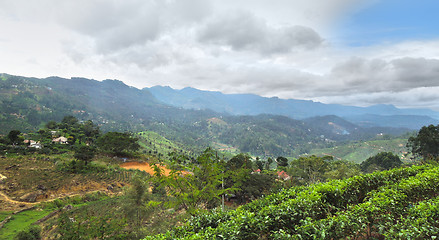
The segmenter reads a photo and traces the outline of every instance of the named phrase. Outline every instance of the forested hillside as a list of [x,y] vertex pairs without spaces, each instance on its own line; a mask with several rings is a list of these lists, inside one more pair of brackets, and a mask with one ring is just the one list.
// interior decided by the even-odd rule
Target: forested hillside
[[[308,152],[314,148],[330,147],[340,141],[373,139],[380,133],[396,135],[403,133],[407,129],[397,128],[364,128],[335,116],[321,117],[302,120],[296,120],[282,116],[269,115],[247,116],[233,116],[208,110],[190,110],[173,107],[159,101],[148,91],[130,87],[117,80],[106,80],[101,82],[82,78],[65,79],[57,77],[53,77],[42,79],[21,77],[2,74],[0,97],[0,133],[5,134],[12,130],[29,131],[35,131],[49,121],[60,121],[64,116],[71,115],[83,121],[91,120],[95,123],[104,131],[122,131],[141,132],[146,130],[153,131],[177,144],[200,150],[209,147],[226,150],[236,150],[262,156],[296,156]],[[203,99],[209,101],[215,99]]]
[[368,107],[357,107],[334,104],[325,104],[318,102],[292,99],[266,98],[251,94],[224,94],[220,92],[204,91],[188,87],[180,90],[176,90],[169,87],[157,86],[143,89],[150,92],[159,100],[170,105],[187,109],[210,109],[218,112],[236,115],[250,115],[269,114],[286,116],[296,119],[302,119],[328,115],[334,115],[345,118],[354,123],[361,126],[372,127],[400,127],[412,129],[418,129],[426,124],[439,124],[439,113],[426,109],[399,109],[392,105],[376,105]]
[[[100,131],[104,123],[96,124],[91,120],[84,121],[70,115],[64,116],[60,122],[49,121],[37,130],[24,132],[15,129],[0,138],[2,172],[0,186],[0,219],[4,221],[0,231],[0,238],[8,239],[35,236],[54,237],[58,239],[229,239],[250,239],[381,238],[397,239],[402,237],[425,238],[436,234],[438,214],[436,209],[439,171],[437,163],[439,126],[430,125],[411,135],[407,134],[408,140],[396,140],[374,128],[364,129],[335,116],[318,117],[304,121],[273,115],[245,116],[216,116],[212,115],[186,125],[184,121],[154,122],[150,126],[154,131],[131,132]],[[413,159],[403,162],[401,157],[391,152],[381,152],[362,161],[337,159],[328,154],[291,157],[318,147],[332,146],[335,150],[351,137],[362,139],[381,139],[364,143],[384,151],[394,140],[400,146],[404,141]],[[142,166],[145,171],[129,170],[133,166]],[[411,225],[428,227],[413,230]],[[38,103],[38,97],[27,97]],[[242,151],[252,152],[255,157]]]

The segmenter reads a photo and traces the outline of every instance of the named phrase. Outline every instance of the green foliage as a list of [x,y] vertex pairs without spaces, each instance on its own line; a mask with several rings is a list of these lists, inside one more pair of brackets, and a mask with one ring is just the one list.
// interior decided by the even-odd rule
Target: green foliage
[[[0,239],[5,239],[6,240],[10,239],[14,239],[15,236],[21,232],[22,235],[27,237],[28,236],[30,237],[29,233],[34,236],[38,236],[32,234],[36,232],[31,225],[36,221],[42,218],[51,212],[53,210],[41,209],[35,209],[21,212],[14,215],[13,214],[13,218],[0,229]],[[29,232],[30,228],[32,228],[32,232]]]
[[[256,173],[250,174],[248,173],[237,181],[240,181],[239,185],[239,189],[234,192],[239,203],[245,203],[259,198],[265,195],[272,193],[272,191],[277,189],[277,184],[275,176],[271,174],[260,173]],[[235,181],[235,186],[238,187],[238,186]]]
[[[386,236],[391,239],[402,239],[406,236],[411,236],[411,239],[425,239],[437,234],[437,226],[438,213],[436,193],[439,189],[439,167],[432,165],[423,165],[406,168],[402,168],[365,175],[361,175],[343,180],[336,180],[307,187],[299,187],[288,189],[252,202],[233,211],[222,213],[215,212],[209,213],[201,213],[191,219],[188,223],[172,232],[147,239],[335,239],[382,238]],[[416,228],[409,228],[412,224]]]
[[349,161],[341,160],[333,160],[335,161],[330,161],[328,162],[329,164],[325,173],[324,172],[324,177],[326,180],[341,179],[349,178],[360,174],[361,173],[359,165],[355,163]]
[[195,153],[201,153],[203,149],[200,149],[195,146],[191,146],[187,145],[179,144],[164,137],[155,132],[149,131],[145,131],[143,132],[138,132],[135,136],[139,138],[138,142],[141,148],[140,149],[143,153],[159,157],[162,160],[173,160],[174,156],[178,155],[185,156],[189,158],[195,158]]
[[390,227],[386,233],[383,233],[387,239],[432,239],[438,236],[439,232],[439,196],[430,200],[422,201],[409,208],[407,215],[403,218],[399,219],[398,223]]
[[258,169],[262,171],[263,169],[264,171],[264,162],[259,159],[261,158],[257,157],[255,163],[256,169]]
[[97,217],[93,216],[87,219],[83,219],[79,217],[76,218],[71,216],[69,213],[64,213],[59,217],[58,228],[59,239],[65,240],[88,239],[127,239],[129,233],[125,232],[124,229],[126,225],[125,223],[126,219],[113,214],[109,214],[102,216]]
[[57,122],[52,120],[52,121],[47,122],[45,126],[47,129],[56,129],[58,125]]
[[[337,144],[320,137],[325,130],[325,138],[337,141],[344,140],[362,140],[375,138],[384,129],[375,129],[349,128],[350,134],[337,134],[327,129],[327,121],[322,125],[312,121],[299,121],[285,117],[268,115],[250,116],[231,116],[223,117],[219,114],[209,111],[186,110],[167,106],[160,103],[147,91],[133,88],[125,85],[119,81],[108,80],[100,82],[83,78],[67,79],[53,77],[42,79],[5,75],[4,81],[0,81],[0,133],[5,134],[9,131],[15,129],[25,132],[36,131],[46,123],[48,129],[59,130],[63,133],[69,132],[68,136],[77,143],[93,143],[93,138],[76,126],[85,120],[93,120],[103,131],[134,132],[141,132],[147,129],[156,133],[174,144],[167,145],[164,141],[155,145],[142,141],[145,152],[164,157],[170,151],[188,150],[184,154],[192,158],[208,146],[214,147],[220,151],[226,151],[232,154],[239,152],[246,152],[265,157],[283,156],[290,157],[296,157],[315,148],[325,148]],[[370,157],[369,152],[365,151],[360,155],[368,155],[358,161]],[[349,158],[341,157],[342,159],[355,160],[357,156]],[[172,148],[165,151],[166,146]]]
[[8,133],[7,137],[10,143],[13,145],[19,144],[23,138],[21,137],[20,139],[20,134],[22,133],[18,130],[12,130]]
[[149,185],[146,178],[143,175],[135,174],[131,181],[131,185],[125,194],[125,199],[124,206],[126,214],[132,216],[127,219],[133,219],[133,223],[136,227],[140,227],[144,220],[148,218],[154,207],[158,206],[160,203],[153,201],[148,191]]
[[237,155],[236,155],[229,160],[226,164],[226,169],[229,170],[235,170],[243,168],[246,169],[251,169],[252,165],[251,158],[248,154],[241,153]]
[[75,149],[74,157],[79,160],[83,161],[85,164],[86,165],[93,159],[96,153],[96,150],[92,147],[84,145],[81,145]]
[[308,153],[311,155],[321,156],[330,155],[337,159],[341,159],[351,161],[359,164],[364,161],[368,158],[376,155],[381,152],[391,152],[399,156],[401,160],[406,161],[410,161],[409,156],[407,156],[407,150],[406,145],[408,137],[406,138],[393,138],[388,140],[380,138],[375,140],[365,141],[364,140],[347,142],[336,143],[336,145],[329,148],[319,149],[313,149]]
[[360,164],[361,170],[364,172],[372,172],[376,170],[388,170],[392,168],[398,167],[402,165],[402,163],[399,157],[390,152],[383,152],[369,158],[365,161]]
[[278,167],[282,167],[284,168],[288,167],[288,159],[284,157],[280,156],[276,158],[276,162],[278,166]]
[[58,162],[56,168],[57,166],[57,170],[64,172],[73,173],[112,173],[117,172],[120,170],[113,168],[98,163],[92,162],[88,164],[87,165],[85,161],[69,160],[68,161]]
[[327,157],[318,157],[314,155],[307,157],[301,157],[292,161],[290,165],[291,165],[289,172],[293,179],[307,184],[311,184],[319,182],[324,181],[324,175],[327,170],[329,165]]
[[216,158],[216,154],[212,149],[208,148],[196,160],[197,163],[193,165],[190,173],[184,173],[179,170],[172,170],[168,177],[162,174],[156,165],[156,173],[152,179],[153,183],[154,184],[166,189],[166,191],[171,198],[172,205],[181,207],[185,209],[190,213],[193,214],[198,207],[212,208],[219,205],[220,196],[231,191],[231,188],[222,189],[222,180],[224,176],[224,165]]
[[36,225],[31,225],[28,229],[21,231],[16,235],[15,239],[18,240],[40,240],[41,238],[41,230],[40,226]]
[[76,117],[69,115],[67,116],[66,116],[62,119],[61,124],[67,126],[65,127],[77,125],[78,123],[78,119]]
[[98,138],[97,143],[98,147],[103,151],[113,154],[117,156],[122,156],[134,152],[138,150],[140,146],[137,142],[138,139],[133,137],[130,133],[109,132]]
[[430,159],[437,159],[439,156],[439,125],[435,126],[430,124],[429,126],[425,126],[420,129],[418,133],[415,137],[411,137],[408,139],[407,146],[411,152],[414,156],[421,157],[425,160]]

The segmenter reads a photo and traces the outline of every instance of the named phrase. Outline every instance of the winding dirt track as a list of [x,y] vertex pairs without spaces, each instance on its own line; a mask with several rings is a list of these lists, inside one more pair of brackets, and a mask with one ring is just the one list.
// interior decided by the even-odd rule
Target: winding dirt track
[[40,202],[31,203],[27,202],[23,202],[10,199],[9,196],[8,196],[2,192],[0,190],[0,196],[7,202],[15,204],[19,204],[34,205],[38,204]]
[[30,203],[32,202],[27,202],[17,201],[12,199],[8,196],[7,195],[0,191],[0,199],[3,198],[2,200],[3,200],[10,203],[15,204],[35,205],[42,203],[55,201],[55,200],[64,198],[68,197],[72,197],[80,195],[83,195],[95,192],[101,192],[106,190],[101,189],[99,190],[94,190],[88,191],[81,193],[69,194],[58,197],[51,199],[43,201],[36,202]]

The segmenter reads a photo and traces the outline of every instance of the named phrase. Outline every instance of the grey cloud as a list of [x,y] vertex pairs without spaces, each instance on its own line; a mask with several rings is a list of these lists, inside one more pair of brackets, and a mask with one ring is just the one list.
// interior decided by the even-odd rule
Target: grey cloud
[[[368,60],[361,58],[354,57],[344,62],[337,64],[332,70],[332,71],[328,77],[332,80],[334,85],[338,87],[334,89],[339,89],[344,92],[349,91],[354,92],[358,92],[367,91],[372,92],[384,90],[382,84],[387,78],[383,76],[387,74],[387,67],[388,67],[386,62],[378,59]],[[335,90],[331,88],[332,91]]]
[[242,11],[235,11],[228,14],[216,16],[212,19],[199,31],[198,36],[199,41],[203,43],[211,43],[230,47],[236,50],[245,50],[256,51],[264,54],[283,53],[287,53],[296,49],[311,49],[319,47],[323,41],[322,39],[313,29],[302,26],[291,26],[273,27],[267,24],[267,22],[251,13]]
[[175,45],[164,40],[156,41],[150,44],[142,46],[136,46],[125,49],[117,52],[113,54],[109,54],[106,58],[110,61],[122,65],[128,64],[135,65],[143,69],[153,70],[155,68],[173,65],[183,65],[192,64],[194,60],[192,56],[188,52],[187,54],[188,49],[180,49]]
[[221,18],[216,18],[209,22],[199,33],[199,40],[203,42],[210,42],[219,44],[232,46],[235,49],[241,49],[257,45],[265,35],[266,28],[266,23],[262,20],[247,12],[240,12],[238,13],[234,13],[227,16],[221,16]]
[[102,1],[94,1],[94,5],[89,8],[82,21],[76,17],[73,20],[73,28],[95,38],[98,51],[105,53],[138,45],[142,45],[156,40],[161,36],[168,34],[176,29],[187,28],[192,24],[198,22],[207,17],[211,10],[210,2],[199,0],[171,1],[145,0],[132,0],[130,1],[118,1],[112,2]]
[[439,86],[438,75],[439,77],[439,60],[434,59],[416,58],[403,58],[387,61],[376,59],[369,60],[361,58],[351,58],[351,59],[335,66],[327,77],[332,81],[339,91],[332,89],[334,95],[340,94],[366,92],[382,92],[386,91],[399,92],[405,91],[412,88],[427,87],[434,87]]
[[161,29],[160,9],[164,7],[162,3],[150,0],[144,1],[125,1],[121,2],[115,1],[108,2],[106,1],[92,1],[84,4],[84,9],[76,5],[71,7],[76,7],[82,13],[80,17],[72,15],[58,16],[61,22],[70,28],[81,33],[94,38],[96,45],[96,50],[101,53],[108,53],[133,46],[145,44],[148,41],[154,40],[159,36]]
[[396,59],[391,62],[394,68],[396,73],[396,77],[401,86],[405,88],[422,87],[426,87],[439,86],[439,60],[434,59],[416,58],[404,58],[400,59]]
[[160,37],[167,34],[175,29],[187,29],[193,24],[197,24],[210,15],[212,10],[212,5],[210,0],[133,0],[113,1],[91,0],[62,1],[50,0],[41,0],[37,2],[21,0],[16,0],[9,3],[2,4],[3,14],[0,10],[0,15],[4,15],[9,12],[14,13],[8,18],[13,18],[22,21],[39,22],[44,24],[55,22],[60,25],[88,37],[92,37],[98,54],[105,54],[138,45],[143,45],[156,40]]
[[[399,92],[385,91],[386,92],[368,93],[353,94],[342,96],[336,96],[324,97],[316,98],[320,101],[328,103],[334,103],[350,105],[365,106],[384,103],[388,104],[392,104],[400,107],[411,108],[429,108],[439,110],[439,87],[434,87],[430,88],[420,88],[410,89],[406,91]],[[425,99],[425,95],[428,95],[428,99]]]
[[289,92],[296,93],[315,85],[317,78],[311,74],[293,69],[286,69],[275,67],[269,69],[265,69],[261,66],[243,66],[232,68],[225,64],[212,65],[208,63],[200,65],[198,63],[185,66],[182,70],[179,75],[191,79],[192,85],[204,89],[210,89],[224,92],[225,93],[250,93],[268,96],[273,96],[278,95],[283,92]]

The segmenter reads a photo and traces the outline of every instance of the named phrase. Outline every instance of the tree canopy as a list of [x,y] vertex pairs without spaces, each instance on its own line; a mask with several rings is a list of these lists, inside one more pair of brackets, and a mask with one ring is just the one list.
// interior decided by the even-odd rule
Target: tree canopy
[[85,164],[86,166],[94,157],[96,152],[94,148],[93,148],[89,146],[83,145],[81,146],[80,146],[75,150],[74,157],[79,160],[83,161]]
[[9,139],[10,143],[14,145],[19,143],[20,141],[20,136],[18,136],[22,133],[21,132],[17,130],[12,130],[8,133],[7,138]]
[[98,146],[101,150],[118,156],[128,154],[128,153],[137,151],[141,147],[137,142],[138,139],[133,137],[132,134],[128,133],[113,132],[109,132],[98,138],[97,143]]
[[415,137],[410,137],[408,140],[407,146],[412,154],[416,157],[421,157],[425,160],[430,159],[437,159],[439,156],[439,125],[436,126],[432,125],[422,127],[418,133]]
[[381,152],[376,155],[369,158],[360,164],[361,170],[364,172],[372,172],[376,170],[388,170],[392,168],[399,167],[402,163],[399,157],[396,155],[390,152]]

